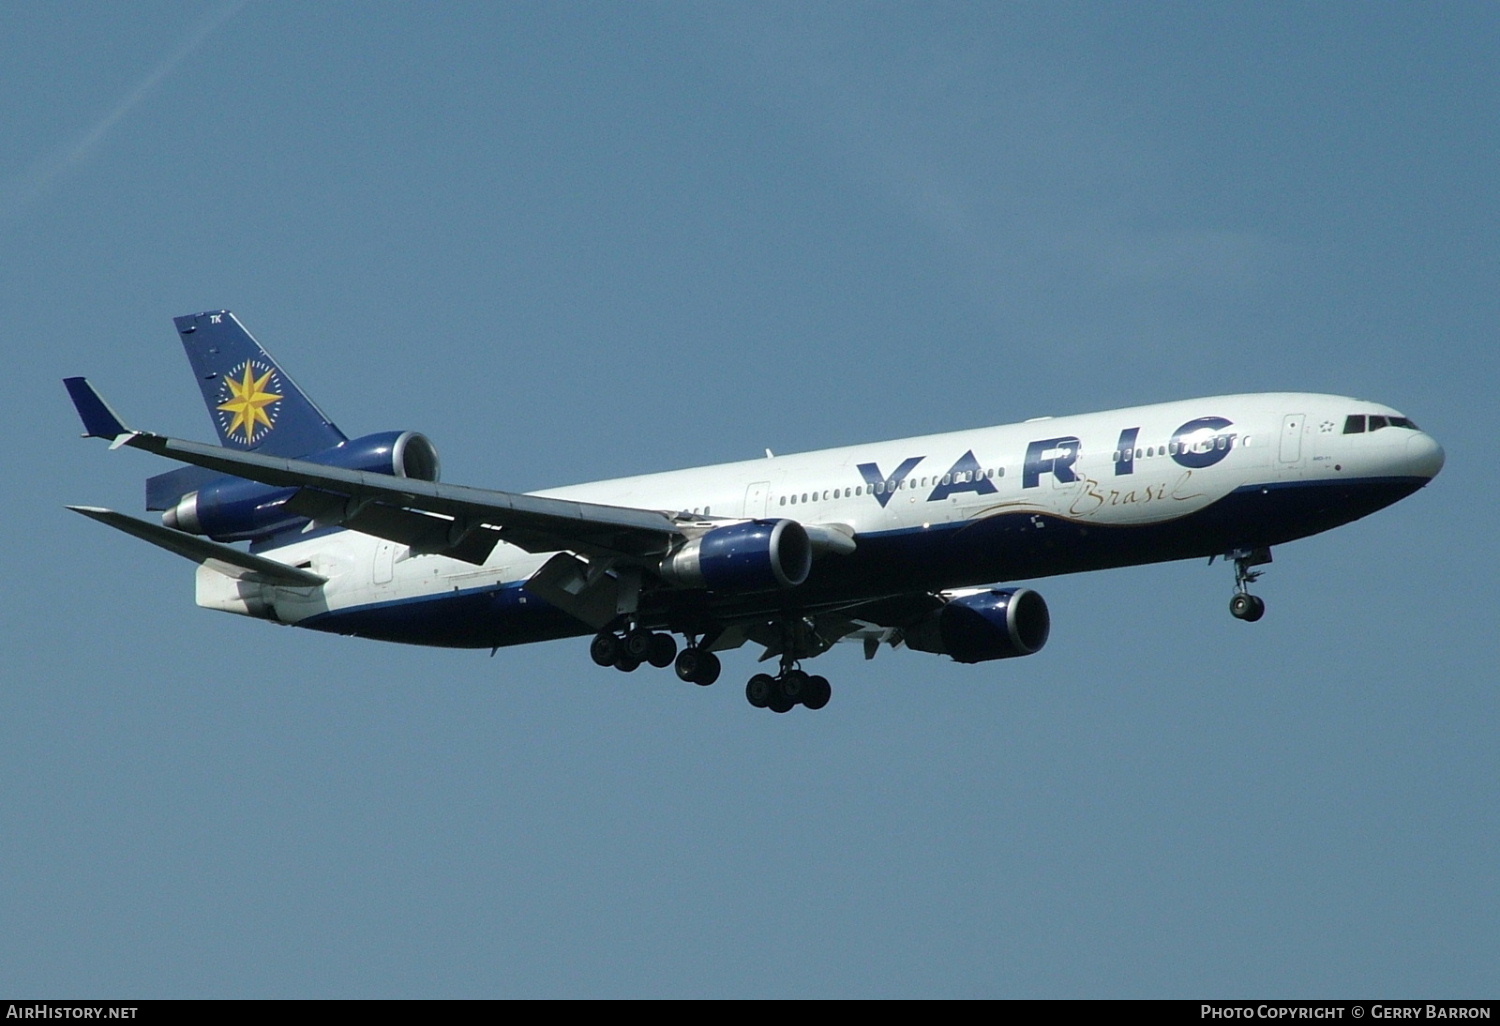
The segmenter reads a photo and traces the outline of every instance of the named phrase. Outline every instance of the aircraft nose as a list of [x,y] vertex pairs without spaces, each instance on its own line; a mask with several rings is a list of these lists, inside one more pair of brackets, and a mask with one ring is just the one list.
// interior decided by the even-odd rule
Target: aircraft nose
[[1407,441],[1404,460],[1410,473],[1431,479],[1437,475],[1445,464],[1445,453],[1442,447],[1429,435],[1424,432],[1419,432]]

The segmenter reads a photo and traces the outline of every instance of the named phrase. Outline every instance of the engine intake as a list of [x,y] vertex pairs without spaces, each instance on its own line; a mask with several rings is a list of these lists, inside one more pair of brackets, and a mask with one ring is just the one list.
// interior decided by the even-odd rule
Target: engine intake
[[[163,523],[171,528],[224,541],[254,539],[299,526],[307,521],[285,509],[286,503],[299,489],[271,486],[226,475],[184,495],[163,513]],[[430,482],[438,480],[441,465],[434,444],[424,435],[412,431],[371,434],[300,458],[309,462]]]
[[812,547],[806,530],[793,519],[751,521],[718,528],[690,541],[662,561],[660,572],[665,580],[680,587],[699,588],[725,592],[753,592],[796,587],[805,581],[811,569]]
[[919,651],[950,655],[956,662],[971,663],[1034,654],[1046,644],[1050,630],[1050,614],[1042,595],[1028,588],[1014,589],[991,589],[953,599],[908,630],[905,635],[906,646]]

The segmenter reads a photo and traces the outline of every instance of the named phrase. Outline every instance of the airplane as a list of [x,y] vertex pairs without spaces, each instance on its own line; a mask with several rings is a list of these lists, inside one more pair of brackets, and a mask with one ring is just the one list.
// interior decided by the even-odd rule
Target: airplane
[[440,483],[438,450],[418,431],[388,431],[350,439],[300,389],[230,311],[220,309],[173,319],[220,440],[216,446],[130,429],[85,378],[64,379],[86,434],[186,464],[146,482],[146,507],[163,514],[158,524],[96,506],[67,507],[195,562],[198,606],[331,633],[420,645],[485,648],[588,635],[593,662],[628,672],[648,662],[698,686],[712,685],[722,673],[719,653],[755,642],[779,672],[754,674],[744,689],[750,705],[779,712],[827,705],[832,685],[801,665],[841,641],[861,643],[871,659],[883,644],[975,663],[1036,654],[1049,640],[1051,615],[1040,593],[1017,583],[1047,576],[1191,558],[1222,558],[1235,568],[1230,614],[1247,623],[1261,619],[1266,603],[1250,591],[1275,547],[1362,518],[1423,488],[1444,466],[1444,449],[1408,417],[1385,405],[1341,396],[1292,392],[1217,396],[904,439],[597,482],[523,494]]

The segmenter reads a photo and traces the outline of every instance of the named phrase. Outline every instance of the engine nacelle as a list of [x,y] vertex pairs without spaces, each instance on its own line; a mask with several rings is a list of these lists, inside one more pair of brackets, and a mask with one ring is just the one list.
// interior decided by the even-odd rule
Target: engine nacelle
[[[162,515],[163,523],[168,527],[225,541],[254,539],[299,526],[306,520],[287,511],[284,505],[299,489],[272,486],[226,475],[184,495]],[[300,458],[307,461],[340,468],[436,482],[441,465],[435,448],[428,438],[418,432],[389,432],[368,435]]]
[[1046,644],[1050,630],[1050,615],[1042,595],[1029,589],[993,589],[953,599],[905,633],[905,644],[914,650],[950,655],[956,662],[969,663],[1034,654]]
[[806,530],[793,519],[751,521],[714,529],[690,541],[662,561],[660,572],[665,581],[682,587],[703,588],[725,592],[754,592],[796,587],[805,581],[811,569],[812,547]]

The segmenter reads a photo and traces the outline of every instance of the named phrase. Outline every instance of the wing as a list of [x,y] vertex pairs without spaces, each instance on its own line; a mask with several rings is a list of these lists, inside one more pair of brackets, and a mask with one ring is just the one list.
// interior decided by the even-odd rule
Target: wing
[[862,642],[867,660],[873,658],[881,642],[898,647],[905,639],[907,631],[944,605],[943,597],[927,592],[912,592],[879,599],[832,605],[792,620],[768,620],[763,617],[731,623],[709,646],[714,651],[736,648],[749,641],[764,646],[760,661],[772,659],[790,650],[798,658],[813,658],[840,642]]
[[85,378],[69,378],[65,382],[89,436],[113,439],[112,447],[129,446],[225,474],[274,486],[301,489],[287,508],[322,524],[335,524],[411,545],[416,551],[441,552],[481,564],[499,540],[531,552],[572,551],[600,559],[661,557],[684,532],[666,512],[590,503],[428,482],[222,448],[129,429]]

